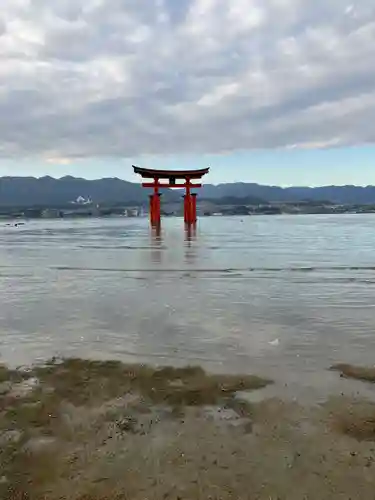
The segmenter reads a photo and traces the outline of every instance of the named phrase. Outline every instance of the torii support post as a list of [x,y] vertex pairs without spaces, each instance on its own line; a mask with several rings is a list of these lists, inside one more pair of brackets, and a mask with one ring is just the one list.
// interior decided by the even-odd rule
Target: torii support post
[[[190,180],[199,180],[209,172],[209,168],[197,170],[182,171],[176,170],[160,170],[146,169],[133,166],[134,172],[142,176],[142,178],[153,179],[153,182],[143,182],[142,186],[148,188],[152,188],[153,192],[150,196],[150,221],[152,226],[159,226],[161,221],[160,196],[159,189],[164,188],[172,189],[175,188],[185,188],[184,205],[184,220],[186,225],[194,225],[197,220],[197,197],[196,193],[191,193],[191,188],[200,188],[202,184],[193,184]],[[167,182],[160,183],[161,179],[167,180]],[[177,181],[183,181],[178,183]]]
[[185,224],[188,224],[189,218],[190,202],[190,198],[188,195],[184,195],[183,197],[184,201],[184,220]]
[[196,193],[192,193],[191,196],[191,220],[194,225],[197,221],[197,195]]
[[197,195],[195,194],[191,194],[189,195],[185,195],[184,198],[184,222],[189,225],[196,224],[197,220],[196,209],[196,199]]
[[161,206],[160,200],[161,194],[159,193],[155,193],[149,196],[150,200],[149,206],[150,208],[150,221],[152,226],[155,226],[160,225],[161,221],[161,211],[160,204]]
[[152,184],[153,192],[150,196],[150,221],[152,226],[160,225],[161,221],[160,197],[161,195],[159,192],[159,186],[160,186],[158,177],[155,176]]
[[185,224],[190,224],[188,225],[195,224],[197,221],[197,208],[196,210],[197,197],[196,193],[190,193],[190,190],[188,186],[186,189],[186,193],[184,197],[184,220]]

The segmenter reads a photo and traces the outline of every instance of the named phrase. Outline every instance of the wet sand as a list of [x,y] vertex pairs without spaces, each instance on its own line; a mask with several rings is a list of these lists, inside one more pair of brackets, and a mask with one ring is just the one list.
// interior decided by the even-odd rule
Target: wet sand
[[[157,368],[141,365],[125,365],[119,362],[99,362],[73,359],[67,360],[53,360],[45,365],[25,371],[0,368],[0,498],[23,500],[45,499],[100,500],[108,499],[139,500],[191,500],[195,499],[238,500],[375,499],[375,404],[364,399],[355,399],[342,395],[331,397],[325,402],[308,405],[273,397],[253,403],[245,397],[248,392],[258,390],[273,382],[254,376],[209,375],[199,367],[175,368]],[[337,365],[337,375],[372,381],[372,369]]]

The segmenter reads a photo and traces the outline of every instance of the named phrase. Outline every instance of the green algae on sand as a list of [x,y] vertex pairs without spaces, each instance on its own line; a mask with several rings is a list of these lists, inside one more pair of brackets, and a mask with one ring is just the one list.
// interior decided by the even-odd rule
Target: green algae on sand
[[223,399],[234,396],[236,392],[241,391],[260,389],[271,383],[269,380],[252,375],[219,375],[209,374],[198,366],[190,366],[182,368],[166,367],[157,368],[146,365],[126,365],[116,361],[94,361],[78,359],[66,359],[59,363],[48,363],[44,366],[35,369],[34,373],[42,382],[51,386],[60,397],[77,404],[86,404],[95,403],[99,400],[107,400],[122,395],[127,392],[135,392],[139,393],[154,403],[173,405],[185,405],[198,406],[206,404],[214,404]]
[[[90,443],[95,443],[98,436],[103,436],[104,441],[110,436],[143,434],[142,422],[152,419],[162,408],[169,409],[168,418],[179,420],[187,407],[201,407],[207,405],[229,405],[236,411],[235,398],[237,392],[258,389],[266,386],[271,381],[250,375],[214,375],[206,373],[202,368],[191,366],[182,368],[166,367],[161,368],[144,365],[127,365],[117,361],[97,361],[77,359],[54,359],[41,366],[37,366],[26,372],[8,369],[4,366],[0,368],[0,380],[4,384],[0,399],[0,438],[3,442],[0,448],[0,467],[1,471],[0,498],[26,498],[30,500],[49,497],[46,493],[51,485],[64,478],[64,470],[67,475],[72,474],[71,463],[75,463],[75,448],[83,449]],[[23,391],[16,390],[28,379],[38,381]]]
[[365,381],[375,383],[375,366],[371,367],[364,367],[348,364],[341,363],[341,364],[332,365],[331,370],[338,371],[342,377]]

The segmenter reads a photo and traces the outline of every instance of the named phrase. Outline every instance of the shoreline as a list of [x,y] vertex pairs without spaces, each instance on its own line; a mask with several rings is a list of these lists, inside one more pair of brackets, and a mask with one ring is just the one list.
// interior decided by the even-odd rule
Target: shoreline
[[[332,498],[343,499],[355,498],[372,499],[375,483],[375,404],[365,399],[337,395],[329,397],[326,401],[308,405],[274,396],[254,401],[247,397],[266,387],[272,387],[272,381],[252,375],[227,375],[209,374],[198,366],[180,368],[166,367],[156,368],[149,365],[129,365],[116,361],[96,361],[77,359],[53,360],[25,371],[0,368],[0,496],[5,499],[50,500],[61,499],[84,500],[127,499],[131,500],[160,499],[183,500],[202,499],[280,499],[291,500]],[[345,381],[346,377],[375,382],[375,369],[338,365],[331,368]]]
[[[137,220],[148,220],[148,215],[138,216],[132,216],[120,214],[104,215],[89,215],[76,213],[78,214],[72,214],[60,216],[47,216],[33,217],[21,215],[0,215],[0,220],[5,226],[16,227],[32,221],[64,221],[87,220],[109,220],[124,219],[132,221]],[[279,212],[274,213],[265,211],[263,212],[239,213],[222,213],[202,214],[198,215],[200,219],[213,218],[219,217],[223,218],[266,217],[276,217],[289,216],[287,217],[316,216],[324,215],[327,216],[375,215],[375,209],[368,210],[356,211],[352,210],[344,211],[323,211]],[[183,219],[183,213],[179,214],[164,214],[163,217],[168,219],[172,218],[179,219]]]

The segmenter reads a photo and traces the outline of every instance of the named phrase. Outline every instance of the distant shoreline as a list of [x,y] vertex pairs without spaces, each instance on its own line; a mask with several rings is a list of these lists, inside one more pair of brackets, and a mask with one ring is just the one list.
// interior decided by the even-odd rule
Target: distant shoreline
[[[308,203],[274,203],[259,205],[220,205],[210,201],[210,205],[198,204],[198,217],[221,216],[241,216],[280,215],[331,215],[354,214],[375,214],[375,205],[344,205]],[[18,209],[0,207],[0,221],[27,220],[103,218],[123,217],[130,218],[143,218],[148,217],[148,212],[143,206],[96,207],[57,208],[51,207],[37,208],[33,207]],[[162,217],[182,217],[182,207],[169,209],[166,207]]]

